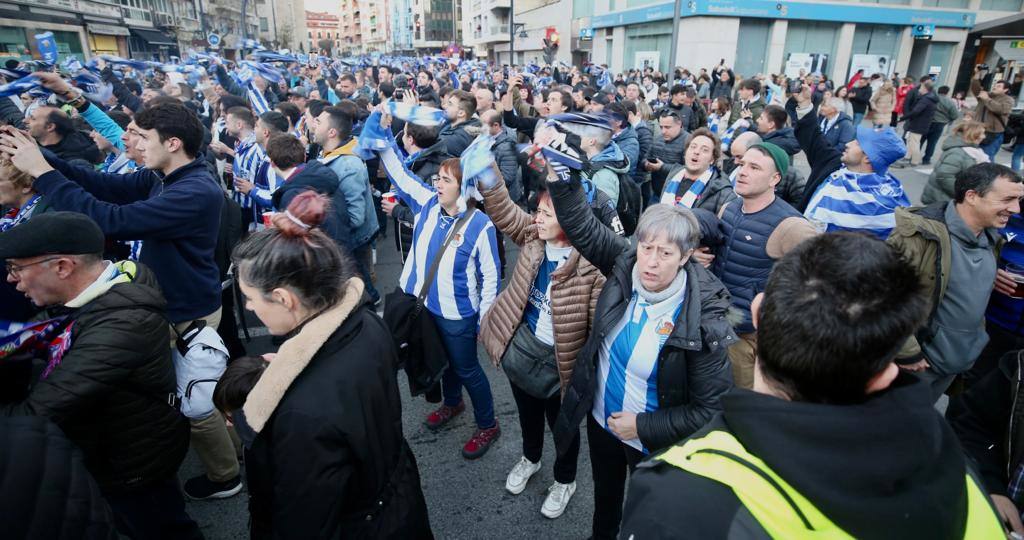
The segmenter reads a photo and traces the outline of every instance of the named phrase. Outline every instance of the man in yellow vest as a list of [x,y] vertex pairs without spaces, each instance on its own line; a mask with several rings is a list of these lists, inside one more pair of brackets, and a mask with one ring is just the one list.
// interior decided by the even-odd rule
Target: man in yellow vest
[[620,539],[808,538],[866,538],[1005,539],[1004,529],[965,459],[955,435],[934,407],[928,386],[900,371],[893,361],[904,341],[920,324],[929,306],[915,272],[892,248],[869,237],[852,233],[835,233],[807,240],[776,263],[764,293],[756,298],[751,309],[759,338],[753,391],[735,389],[722,398],[723,412],[690,438],[640,464],[630,482]]

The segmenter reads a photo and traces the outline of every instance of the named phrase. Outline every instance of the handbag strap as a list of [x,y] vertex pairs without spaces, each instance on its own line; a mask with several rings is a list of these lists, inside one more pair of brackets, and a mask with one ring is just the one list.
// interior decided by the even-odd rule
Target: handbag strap
[[436,276],[441,260],[452,240],[463,226],[465,225],[475,212],[475,208],[468,208],[463,214],[455,223],[451,231],[447,236],[442,246],[435,256],[427,273],[423,285],[419,294],[417,300],[413,315],[415,317],[421,312],[427,295]]

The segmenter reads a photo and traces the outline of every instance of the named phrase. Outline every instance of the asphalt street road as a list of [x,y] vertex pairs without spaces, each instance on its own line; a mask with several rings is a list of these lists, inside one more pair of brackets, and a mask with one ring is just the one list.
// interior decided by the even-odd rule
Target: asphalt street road
[[[521,456],[521,441],[515,406],[506,376],[490,364],[482,346],[478,352],[494,393],[496,414],[503,433],[487,455],[476,461],[465,460],[460,453],[461,445],[472,435],[473,425],[470,409],[441,432],[433,433],[423,427],[423,419],[434,406],[421,399],[409,397],[403,373],[398,373],[402,391],[405,434],[418,461],[433,530],[436,538],[453,539],[503,538],[508,539],[581,539],[589,536],[593,492],[586,437],[582,437],[576,493],[564,515],[554,521],[540,515],[540,507],[552,482],[553,446],[549,433],[541,471],[532,478],[526,490],[516,497],[504,490],[505,476]],[[188,502],[187,510],[210,540],[248,538],[246,491],[232,498],[223,500]],[[376,280],[379,290],[390,291],[397,283],[402,267],[391,234],[378,242]],[[914,169],[893,169],[913,202],[918,203],[930,170],[927,166]],[[274,350],[265,331],[250,314],[249,318],[257,335],[248,346],[250,354],[260,354]],[[201,466],[191,451],[179,474],[181,481],[201,473]],[[507,271],[512,270],[518,250],[507,241]],[[796,159],[796,166],[806,174],[809,168],[802,154]],[[996,162],[1009,164],[1009,154],[1002,151]]]

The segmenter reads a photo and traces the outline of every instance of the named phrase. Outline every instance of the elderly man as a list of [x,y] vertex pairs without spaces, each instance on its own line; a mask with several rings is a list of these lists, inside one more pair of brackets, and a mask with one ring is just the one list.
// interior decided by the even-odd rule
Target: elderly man
[[0,416],[42,416],[53,420],[84,453],[86,466],[97,481],[114,514],[120,532],[132,538],[203,538],[196,524],[187,515],[175,475],[189,446],[189,424],[176,408],[176,379],[171,357],[165,310],[166,304],[153,273],[143,265],[131,262],[111,263],[102,259],[105,238],[98,225],[86,215],[69,212],[46,213],[0,235],[0,259],[6,259],[7,279],[38,306],[49,306],[44,313],[45,320],[21,331],[34,332],[37,342],[34,352],[43,365],[42,375],[24,401],[0,406]]

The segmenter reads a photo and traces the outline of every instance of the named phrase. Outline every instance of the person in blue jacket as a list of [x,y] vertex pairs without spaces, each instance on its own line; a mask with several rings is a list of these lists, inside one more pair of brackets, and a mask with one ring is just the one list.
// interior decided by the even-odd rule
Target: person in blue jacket
[[136,148],[144,156],[145,169],[129,174],[106,174],[70,165],[11,127],[0,138],[3,153],[10,155],[14,166],[34,177],[34,189],[45,196],[54,210],[79,212],[89,216],[98,223],[107,237],[116,240],[142,240],[140,262],[152,268],[167,299],[167,316],[172,324],[185,326],[201,318],[215,328],[220,320],[221,283],[214,257],[224,196],[202,159],[196,159],[204,130],[197,116],[182,104],[162,103],[143,109],[134,118],[138,133]]

